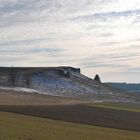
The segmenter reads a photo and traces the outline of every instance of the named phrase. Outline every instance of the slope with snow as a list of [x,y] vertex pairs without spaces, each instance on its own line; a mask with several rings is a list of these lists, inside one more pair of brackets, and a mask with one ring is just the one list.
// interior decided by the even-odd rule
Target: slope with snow
[[[12,69],[13,74],[14,73],[13,77],[8,79],[13,79],[12,83],[13,82],[14,84],[12,85],[14,90],[20,90],[49,95],[58,96],[68,97],[85,98],[96,100],[114,101],[131,102],[140,102],[140,95],[123,92],[120,90],[116,90],[109,86],[98,81],[96,81],[85,76],[80,73],[80,69],[78,69],[70,67],[55,67],[53,68],[18,68]],[[6,70],[10,72],[10,70],[7,68]],[[5,86],[5,87],[9,86],[9,85],[9,83]],[[7,75],[11,75],[8,72]],[[29,88],[24,88],[27,87]]]

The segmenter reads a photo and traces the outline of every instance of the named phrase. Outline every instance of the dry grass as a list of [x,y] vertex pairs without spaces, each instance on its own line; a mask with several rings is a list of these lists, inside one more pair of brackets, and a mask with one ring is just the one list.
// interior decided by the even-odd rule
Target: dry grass
[[115,129],[91,126],[65,122],[46,119],[41,118],[15,114],[11,113],[0,112],[0,140],[94,140],[139,140],[140,136],[140,133],[136,132],[119,130]]
[[43,95],[36,93],[30,93],[14,91],[6,90],[0,90],[0,105],[66,105],[75,104],[86,103],[89,101],[82,99],[67,98],[61,97],[57,97],[53,96]]
[[127,111],[134,112],[140,112],[140,104],[130,103],[126,103],[112,102],[104,102],[100,103],[93,103],[88,105],[90,106],[102,108],[112,109],[119,110]]

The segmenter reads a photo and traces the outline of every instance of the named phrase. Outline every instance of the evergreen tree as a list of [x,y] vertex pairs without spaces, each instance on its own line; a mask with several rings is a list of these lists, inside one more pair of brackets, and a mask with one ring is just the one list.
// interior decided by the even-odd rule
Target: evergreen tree
[[97,74],[94,79],[95,81],[100,82],[101,82],[101,80],[98,74]]

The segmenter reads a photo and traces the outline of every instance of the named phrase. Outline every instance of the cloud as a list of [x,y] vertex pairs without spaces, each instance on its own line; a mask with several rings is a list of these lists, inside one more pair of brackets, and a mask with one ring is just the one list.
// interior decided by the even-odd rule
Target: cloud
[[105,22],[115,20],[117,20],[121,18],[126,18],[124,19],[132,17],[137,18],[135,17],[140,16],[140,9],[133,9],[135,10],[130,10],[117,12],[113,11],[114,12],[101,13],[103,12],[99,13],[95,13],[90,15],[80,16],[77,17],[72,19],[73,20],[83,21],[88,22],[100,21],[101,23],[101,21]]
[[[91,77],[92,77],[94,73],[98,73],[105,77],[104,81],[118,79],[122,76],[126,69],[125,79],[127,82],[133,78],[129,78],[129,73],[134,72],[139,70],[140,48],[139,44],[140,28],[139,18],[140,16],[140,0],[126,0],[128,1],[120,0],[115,1],[113,0],[79,0],[57,0],[0,0],[0,32],[0,66],[48,66],[69,65],[83,68],[83,73]],[[140,80],[136,74],[132,74],[136,77],[136,83]],[[119,77],[112,77],[116,74]]]

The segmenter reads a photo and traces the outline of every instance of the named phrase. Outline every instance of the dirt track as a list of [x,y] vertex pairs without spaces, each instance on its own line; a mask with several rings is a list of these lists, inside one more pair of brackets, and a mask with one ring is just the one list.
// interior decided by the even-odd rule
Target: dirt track
[[140,131],[140,113],[138,112],[121,111],[119,110],[106,109],[94,107],[83,105],[73,105],[53,106],[5,106],[0,105],[0,111],[4,111],[18,113],[22,114],[35,116],[53,119],[66,121],[80,123],[92,125],[107,127],[121,129],[135,131]]

